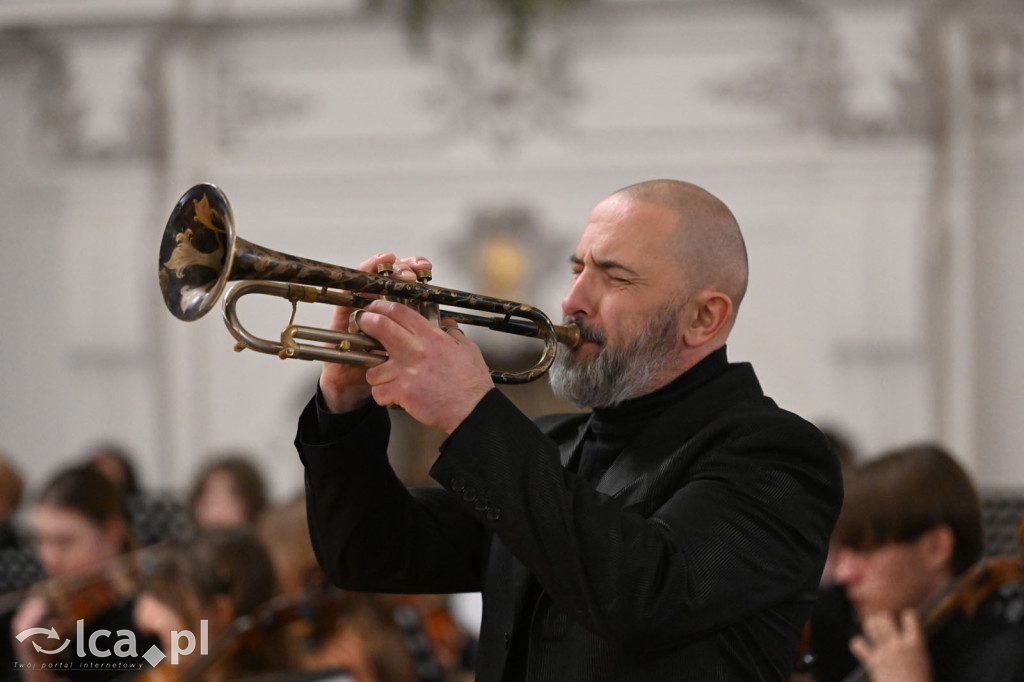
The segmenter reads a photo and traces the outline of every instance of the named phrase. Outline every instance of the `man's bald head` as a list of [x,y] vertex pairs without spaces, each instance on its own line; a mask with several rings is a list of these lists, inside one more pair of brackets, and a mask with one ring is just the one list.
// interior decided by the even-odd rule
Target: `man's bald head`
[[727,206],[714,195],[693,184],[674,180],[661,179],[642,182],[626,187],[615,193],[634,201],[662,206],[673,210],[679,218],[676,245],[681,271],[687,276],[686,287],[691,292],[713,289],[728,295],[736,311],[746,291],[748,272],[746,248],[737,221]]

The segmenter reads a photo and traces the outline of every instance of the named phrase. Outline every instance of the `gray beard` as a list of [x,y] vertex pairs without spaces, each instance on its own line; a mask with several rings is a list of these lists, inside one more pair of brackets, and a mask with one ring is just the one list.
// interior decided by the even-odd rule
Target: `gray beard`
[[620,349],[607,350],[605,336],[593,330],[587,330],[583,322],[579,323],[584,339],[599,343],[598,353],[590,359],[580,361],[571,350],[558,352],[550,372],[550,385],[555,395],[580,407],[600,408],[613,406],[649,392],[656,378],[661,374],[674,358],[671,350],[675,348],[677,341],[679,310],[673,305],[673,309],[663,311],[652,320],[635,339]]

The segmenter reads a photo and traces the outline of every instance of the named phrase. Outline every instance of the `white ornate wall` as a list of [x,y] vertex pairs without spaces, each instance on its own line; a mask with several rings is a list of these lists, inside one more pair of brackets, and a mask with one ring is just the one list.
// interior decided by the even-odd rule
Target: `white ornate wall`
[[[554,315],[568,280],[565,262],[592,206],[606,194],[635,180],[664,176],[695,180],[730,203],[744,228],[751,257],[751,288],[730,348],[733,359],[753,360],[769,395],[810,418],[843,427],[866,452],[931,437],[951,446],[985,484],[1024,485],[1017,445],[1024,437],[1015,409],[1024,397],[1024,333],[1016,307],[1022,244],[1020,187],[1024,13],[1009,2],[944,3],[919,1],[719,2],[593,1],[577,12],[544,22],[520,72],[492,55],[499,29],[489,17],[450,15],[433,27],[428,54],[411,51],[395,21],[363,13],[358,2],[188,2],[184,0],[53,0],[43,3],[0,0],[0,312],[0,443],[36,482],[99,438],[121,440],[139,455],[148,484],[180,489],[207,455],[230,446],[251,449],[266,467],[278,495],[295,491],[301,474],[290,445],[297,411],[312,389],[317,367],[233,351],[218,314],[184,325],[165,312],[156,283],[157,243],[173,201],[196,181],[215,181],[230,195],[241,236],[262,245],[348,266],[384,249],[432,256],[437,284],[477,290],[467,246],[477,212],[514,206],[534,216],[537,275],[529,299]],[[254,328],[273,335],[286,312],[271,304],[250,306]]]

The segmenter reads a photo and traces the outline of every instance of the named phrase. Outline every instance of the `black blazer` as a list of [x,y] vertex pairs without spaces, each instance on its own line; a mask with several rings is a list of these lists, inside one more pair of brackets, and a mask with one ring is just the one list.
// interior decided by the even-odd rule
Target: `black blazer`
[[476,682],[527,680],[575,681],[789,680],[798,639],[810,612],[843,492],[838,462],[819,430],[765,398],[750,365],[739,363],[666,410],[621,453],[595,487],[565,469],[589,416],[571,415],[529,421],[495,389],[444,443],[430,474],[444,487],[404,488],[387,464],[386,447],[389,427],[386,410],[375,407],[337,418],[318,411],[313,400],[301,416],[296,444],[306,468],[308,519],[317,556],[328,577],[345,588],[387,592],[484,592]]

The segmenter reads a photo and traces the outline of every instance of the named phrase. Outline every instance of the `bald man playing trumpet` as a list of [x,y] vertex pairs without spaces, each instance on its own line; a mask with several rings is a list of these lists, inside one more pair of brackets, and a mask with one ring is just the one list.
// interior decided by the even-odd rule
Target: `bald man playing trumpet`
[[[359,326],[387,349],[388,361],[369,369],[325,363],[316,395],[301,415],[296,445],[306,469],[308,518],[318,558],[328,577],[344,588],[384,592],[482,592],[483,608],[476,682],[671,680],[789,680],[802,628],[808,618],[843,494],[838,464],[824,437],[812,425],[766,398],[749,363],[729,363],[725,345],[747,286],[746,252],[738,224],[724,203],[694,184],[656,179],[619,190],[597,205],[570,260],[573,278],[562,304],[564,317],[580,327],[582,342],[572,350],[560,349],[550,374],[553,392],[591,411],[530,421],[495,389],[479,349],[457,329],[439,328],[400,302],[374,301],[360,315]],[[430,473],[441,486],[405,488],[388,466],[388,405],[399,405],[418,421],[448,433]],[[427,262],[413,257],[395,262],[395,274],[405,278]],[[395,257],[384,253],[359,266],[367,271]],[[350,310],[338,309],[333,327],[347,327]]]

